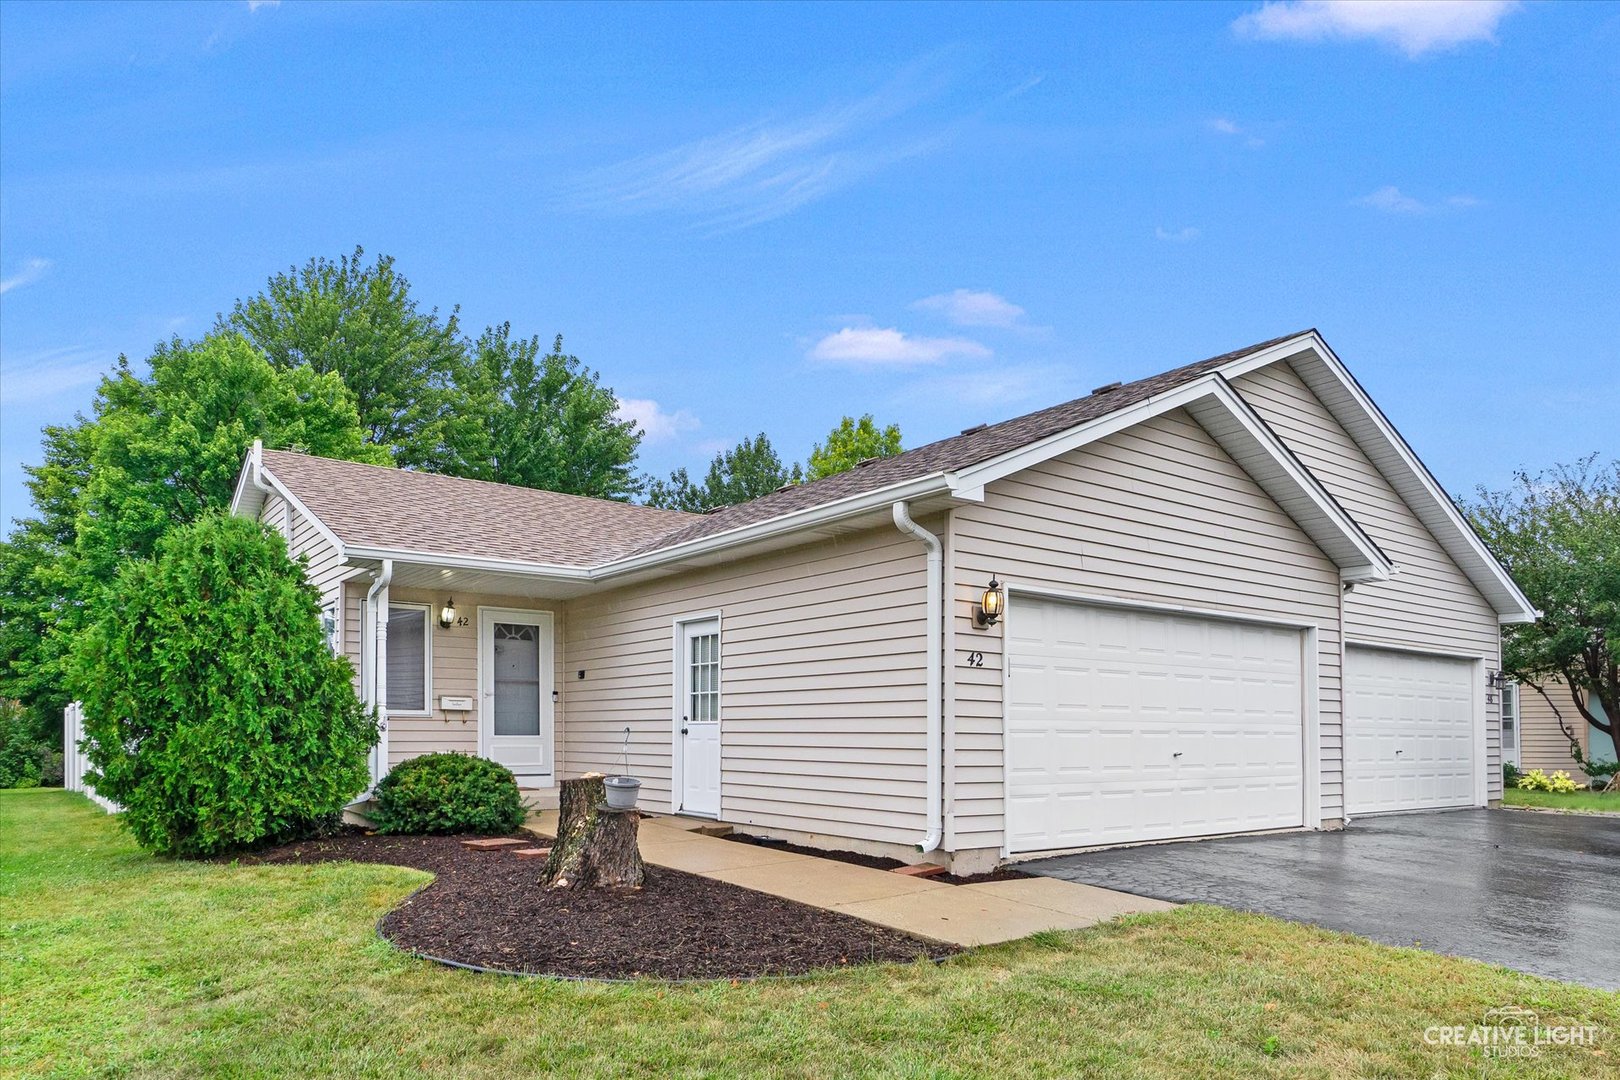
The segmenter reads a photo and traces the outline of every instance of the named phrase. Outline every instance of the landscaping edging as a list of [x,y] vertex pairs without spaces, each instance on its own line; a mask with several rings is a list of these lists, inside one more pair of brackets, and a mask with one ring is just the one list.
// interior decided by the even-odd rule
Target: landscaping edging
[[462,846],[460,837],[383,837],[352,830],[339,836],[272,849],[245,860],[276,865],[332,861],[373,862],[425,870],[437,875],[376,921],[376,933],[402,952],[439,964],[478,972],[579,981],[626,982],[644,980],[687,982],[799,977],[869,964],[943,959],[957,950],[844,915],[708,878],[662,867],[648,867],[647,885],[640,890],[546,889],[538,884],[538,866],[507,851],[473,851]]

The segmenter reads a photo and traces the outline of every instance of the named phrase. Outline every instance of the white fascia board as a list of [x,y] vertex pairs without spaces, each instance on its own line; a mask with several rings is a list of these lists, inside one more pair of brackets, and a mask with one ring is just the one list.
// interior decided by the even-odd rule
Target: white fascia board
[[340,563],[348,562],[348,552],[344,543],[327,525],[293,494],[289,488],[275,477],[272,471],[263,465],[261,461],[257,466],[257,472],[260,479],[276,490],[294,509],[311,523],[318,533],[332,545],[337,553]]
[[[1235,378],[1280,359],[1293,359],[1303,352],[1309,369],[1327,374],[1357,408],[1354,418],[1335,417],[1358,442],[1462,570],[1496,609],[1501,622],[1508,624],[1534,621],[1538,614],[1526,596],[1464,518],[1435,478],[1320,335],[1313,331],[1299,340],[1310,347],[1303,350],[1291,341],[1287,353],[1266,357],[1276,350],[1234,362],[1220,371],[1226,378]],[[1371,434],[1373,445],[1366,445],[1363,436]],[[1323,400],[1330,412],[1334,411],[1332,401]]]
[[[610,562],[592,570],[591,577],[596,580],[648,569],[790,532],[814,528],[890,506],[897,501],[908,501],[934,494],[954,493],[958,486],[943,473],[933,473],[906,482],[850,496],[677,545]],[[971,499],[974,493],[967,492],[961,497]]]
[[1174,389],[1098,418],[1061,431],[978,464],[959,470],[951,476],[952,487],[958,489],[976,489],[1128,428],[1209,394],[1215,375],[1205,375]]
[[471,570],[519,575],[575,582],[592,580],[594,572],[591,568],[562,566],[471,555],[451,555],[423,552],[397,548],[351,545],[346,550],[348,558],[370,560],[391,559],[398,563],[442,567],[448,569]]
[[[1327,550],[1348,580],[1375,580],[1389,577],[1392,567],[1374,543],[1235,392],[1218,373],[1212,372],[1164,393],[955,473],[954,487],[974,490],[1173,410],[1203,403],[1219,409],[1236,423],[1252,446],[1264,453],[1287,484],[1289,492],[1297,493],[1317,510],[1316,528],[1326,525],[1331,533],[1313,537],[1321,545],[1325,539],[1334,550]],[[1298,352],[1298,339],[1276,347],[1282,356]],[[1280,503],[1279,491],[1268,492]],[[1331,544],[1331,537],[1338,537],[1341,543]]]
[[[254,447],[250,447],[244,456],[243,463],[237,479],[228,511],[234,516],[243,516],[256,517],[259,509],[262,505],[262,492],[249,483],[248,479],[256,464]],[[257,496],[257,505],[249,508],[247,501]]]
[[[1349,543],[1358,558],[1351,560],[1337,558],[1345,582],[1384,581],[1394,575],[1394,566],[1376,543],[1242,397],[1230,385],[1225,378],[1217,375],[1213,392],[1207,400],[1220,405],[1241,425],[1244,431],[1286,477],[1289,490],[1297,492],[1331,525],[1333,532]],[[1273,489],[1271,483],[1256,477],[1272,498],[1287,509],[1287,495]],[[1194,419],[1202,409],[1195,403]],[[1324,537],[1313,537],[1321,546]]]

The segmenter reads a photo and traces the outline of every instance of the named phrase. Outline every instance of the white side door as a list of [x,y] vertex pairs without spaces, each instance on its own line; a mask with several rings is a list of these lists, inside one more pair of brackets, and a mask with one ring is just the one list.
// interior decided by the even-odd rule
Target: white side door
[[553,662],[552,616],[547,612],[481,608],[479,659],[482,698],[479,713],[479,753],[511,770],[524,786],[549,783],[554,777],[552,746],[554,713],[552,704]]
[[682,813],[718,817],[720,810],[721,713],[720,683],[721,669],[719,618],[702,618],[677,625],[677,651],[675,737],[680,776],[677,781],[678,810]]

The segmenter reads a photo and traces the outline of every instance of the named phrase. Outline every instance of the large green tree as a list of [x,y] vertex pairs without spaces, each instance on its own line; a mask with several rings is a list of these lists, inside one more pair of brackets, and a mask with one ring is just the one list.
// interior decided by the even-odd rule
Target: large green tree
[[384,449],[367,443],[351,397],[336,374],[319,374],[307,367],[277,369],[238,335],[223,332],[191,343],[174,340],[156,348],[144,373],[123,357],[99,386],[91,414],[72,425],[45,429],[45,461],[27,470],[36,516],[19,521],[0,551],[0,695],[25,701],[42,732],[60,731],[60,710],[68,699],[63,660],[68,645],[124,562],[149,557],[164,532],[228,505],[246,449],[256,437],[270,446],[381,464],[388,460]]
[[368,264],[358,246],[352,254],[333,261],[320,257],[271,278],[261,294],[237,302],[230,314],[220,316],[219,328],[242,334],[278,368],[308,367],[317,373],[335,373],[352,394],[368,440],[387,449],[394,464],[443,472],[454,460],[450,447],[457,424],[477,422],[461,408],[453,385],[467,353],[455,310],[441,320],[437,309],[421,310],[390,256]]
[[730,449],[715,455],[701,483],[693,483],[685,467],[674,470],[667,481],[653,480],[648,483],[648,505],[697,513],[714,507],[736,505],[771,493],[785,485],[802,483],[803,471],[799,465],[785,466],[766,435],[762,432],[751,439],[745,439]]
[[88,472],[79,499],[76,544],[80,572],[94,580],[109,581],[124,560],[149,556],[164,531],[229,504],[247,447],[257,437],[271,447],[295,449],[321,456],[386,464],[386,451],[365,441],[353,400],[335,373],[320,374],[310,367],[275,368],[239,335],[223,332],[188,344],[177,339],[159,347],[149,360],[149,373],[141,376],[122,358],[115,373],[103,380],[97,397]]
[[870,413],[857,419],[846,416],[829,434],[825,442],[816,444],[809,455],[807,472],[809,480],[816,480],[849,470],[867,459],[895,456],[902,452],[901,435],[898,423],[880,427]]
[[469,348],[467,361],[457,370],[456,389],[465,422],[455,428],[450,438],[451,453],[442,471],[465,477],[607,499],[626,500],[640,490],[634,467],[641,435],[634,422],[617,418],[618,401],[612,389],[603,385],[598,374],[564,351],[561,334],[544,353],[538,337],[513,338],[509,323],[487,329]]
[[1540,613],[1535,622],[1504,627],[1503,669],[1523,682],[1538,685],[1555,676],[1569,685],[1576,709],[1584,721],[1613,739],[1620,730],[1620,459],[1604,463],[1595,454],[1572,465],[1560,465],[1539,474],[1517,473],[1512,487],[1497,492],[1479,488],[1476,498],[1466,509],[1475,527]]
[[126,561],[107,589],[108,600],[75,641],[70,664],[71,686],[82,703],[93,787],[122,806],[121,820],[145,849],[170,854],[203,857],[265,840],[292,837],[337,814],[367,784],[367,752],[377,738],[376,724],[357,699],[348,662],[331,652],[319,621],[319,596],[289,557],[282,535],[254,521],[215,511],[164,535],[152,558]]

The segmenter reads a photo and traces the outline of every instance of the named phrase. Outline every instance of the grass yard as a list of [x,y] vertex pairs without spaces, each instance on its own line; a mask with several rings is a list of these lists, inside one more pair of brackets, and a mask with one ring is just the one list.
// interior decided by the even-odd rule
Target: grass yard
[[1504,791],[1504,804],[1508,806],[1520,806],[1587,811],[1604,811],[1620,814],[1620,793],[1609,793],[1587,790],[1570,793],[1556,793],[1509,788]]
[[1488,1009],[1513,1004],[1538,1011],[1542,1024],[1601,1024],[1608,1030],[1600,1049],[1548,1049],[1537,1059],[1490,1065],[1484,1075],[1539,1077],[1620,1075],[1620,996],[1216,908],[1193,907],[1072,933],[1053,932],[934,964],[871,967],[783,982],[603,985],[474,975],[411,959],[377,938],[372,923],[428,877],[420,872],[374,865],[227,866],[178,863],[145,857],[90,803],[61,791],[0,791],[0,1075],[133,1077],[647,1075],[1265,1077],[1480,1077],[1481,1061],[1461,1049],[1424,1046],[1426,1026],[1476,1024]]

